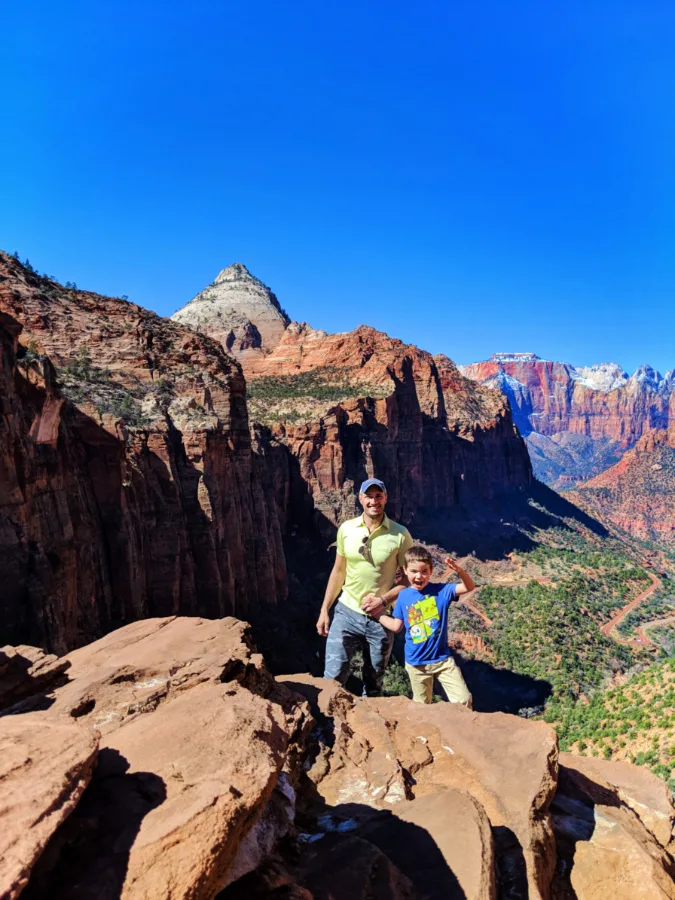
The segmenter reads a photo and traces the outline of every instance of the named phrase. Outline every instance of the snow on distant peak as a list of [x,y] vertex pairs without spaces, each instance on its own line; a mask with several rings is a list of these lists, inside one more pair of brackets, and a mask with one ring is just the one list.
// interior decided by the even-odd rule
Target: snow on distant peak
[[539,361],[540,357],[533,353],[525,352],[519,353],[496,353],[491,356],[490,361],[503,362],[530,362]]
[[500,389],[507,387],[511,388],[514,392],[525,388],[524,384],[515,378],[500,370],[488,380],[491,384],[487,386],[494,386]]
[[656,390],[658,389],[662,380],[660,373],[648,365],[640,365],[632,376],[632,380],[633,380],[640,384],[645,384]]
[[590,389],[603,392],[610,392],[618,389],[625,385],[628,379],[627,373],[623,371],[618,364],[610,362],[586,367],[581,366],[570,368],[572,377]]

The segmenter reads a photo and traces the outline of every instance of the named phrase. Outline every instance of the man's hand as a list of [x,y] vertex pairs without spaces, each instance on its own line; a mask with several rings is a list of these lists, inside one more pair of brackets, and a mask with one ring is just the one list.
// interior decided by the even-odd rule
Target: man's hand
[[328,611],[322,610],[316,625],[317,633],[322,637],[327,637],[330,625],[330,617]]
[[362,601],[361,607],[365,613],[374,617],[378,616],[385,609],[385,605],[380,597],[372,593],[365,596]]

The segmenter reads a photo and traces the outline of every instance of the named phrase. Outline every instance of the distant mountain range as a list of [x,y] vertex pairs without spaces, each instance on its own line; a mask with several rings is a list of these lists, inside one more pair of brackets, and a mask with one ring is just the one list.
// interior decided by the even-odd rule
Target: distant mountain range
[[566,489],[599,474],[614,464],[651,429],[666,430],[675,420],[675,369],[663,375],[646,365],[641,366],[630,376],[613,362],[578,368],[567,363],[544,360],[532,353],[493,354],[489,360],[459,367],[463,374],[485,386],[500,389],[510,401],[515,422],[527,442],[535,474],[540,480],[557,489]]

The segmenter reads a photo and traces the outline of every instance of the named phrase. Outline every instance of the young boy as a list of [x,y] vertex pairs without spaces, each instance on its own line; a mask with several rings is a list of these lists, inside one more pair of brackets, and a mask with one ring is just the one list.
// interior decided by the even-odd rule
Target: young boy
[[405,572],[410,585],[399,594],[391,615],[384,613],[375,616],[382,626],[394,632],[399,632],[405,628],[405,667],[411,682],[414,701],[429,704],[432,700],[434,679],[438,679],[450,702],[456,702],[472,708],[472,699],[461,673],[451,656],[448,644],[448,613],[451,602],[458,596],[472,591],[476,586],[470,575],[450,559],[446,559],[446,565],[460,576],[461,584],[430,583],[434,563],[429,552],[422,546],[414,545],[405,552]]

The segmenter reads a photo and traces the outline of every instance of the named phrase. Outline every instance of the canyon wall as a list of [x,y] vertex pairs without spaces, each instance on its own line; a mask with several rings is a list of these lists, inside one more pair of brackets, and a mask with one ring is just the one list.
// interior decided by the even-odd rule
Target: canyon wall
[[627,451],[619,462],[596,477],[580,485],[568,495],[570,499],[604,521],[608,521],[641,540],[652,542],[671,551],[675,548],[675,424],[668,429],[654,429],[645,433],[631,450]]
[[[528,454],[502,395],[464,378],[449,359],[432,355],[364,326],[348,334],[329,335],[295,323],[242,359],[249,391],[240,365],[212,338],[125,301],[64,287],[4,254],[0,256],[0,307],[2,335],[2,413],[0,425],[0,582],[7,585],[1,600],[3,642],[31,642],[63,653],[127,622],[152,615],[191,614],[276,620],[272,611],[288,597],[287,559],[301,539],[317,559],[296,561],[294,603],[304,610],[301,593],[313,611],[337,524],[358,512],[355,493],[361,480],[374,474],[386,481],[390,494],[389,514],[408,524],[457,512],[463,522],[471,510],[528,487],[532,478]],[[243,306],[238,314],[264,320],[260,289],[255,288],[255,311]]]
[[614,364],[586,367],[574,367],[568,364],[539,359],[531,353],[527,358],[498,357],[461,367],[462,373],[480,383],[499,388],[509,397],[517,424],[523,435],[532,430],[545,435],[570,432],[598,439],[605,438],[616,442],[624,448],[632,447],[644,432],[652,428],[667,428],[669,421],[675,420],[675,373],[671,371],[663,378],[648,366],[642,366],[630,377]]
[[670,371],[663,377],[648,366],[640,366],[631,377],[613,362],[584,368],[542,359],[533,354],[496,354],[489,360],[460,367],[466,376],[484,385],[501,390],[510,402],[517,427],[526,439],[536,477],[556,489],[562,490],[595,476],[614,464],[650,429],[664,429],[675,420],[675,372]]
[[241,367],[214,342],[122,300],[67,289],[23,269],[13,258],[0,255],[0,337],[2,349],[0,376],[0,560],[2,643],[29,641],[63,653],[135,618],[179,613],[218,616],[234,614],[244,617],[285,600],[286,571],[277,506],[263,487],[259,463],[252,451]]
[[330,335],[293,322],[271,352],[243,362],[250,394],[249,409],[261,440],[285,446],[290,454],[292,465],[314,507],[333,525],[356,512],[355,491],[362,480],[373,475],[385,481],[389,491],[389,514],[411,524],[419,514],[447,513],[450,509],[491,502],[500,493],[526,488],[531,482],[531,469],[525,445],[513,426],[509,407],[502,395],[465,379],[447,357],[436,357],[364,325],[350,333]]

